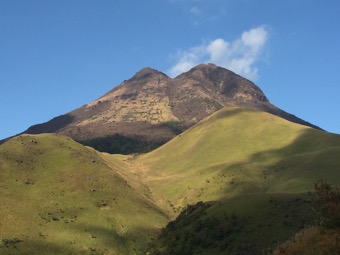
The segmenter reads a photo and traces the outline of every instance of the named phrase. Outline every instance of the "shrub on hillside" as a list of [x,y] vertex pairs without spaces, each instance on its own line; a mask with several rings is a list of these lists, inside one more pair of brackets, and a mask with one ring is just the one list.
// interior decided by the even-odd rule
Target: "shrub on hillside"
[[315,183],[314,187],[317,195],[316,207],[321,216],[320,221],[320,225],[324,227],[333,229],[340,228],[340,186],[333,187],[329,184],[322,181],[318,181],[320,182]]
[[294,236],[294,238],[279,245],[273,255],[338,255],[340,250],[340,234],[339,230],[329,229],[324,229],[316,227],[310,227],[310,228],[303,230]]
[[316,201],[315,205],[318,213],[320,214],[319,225],[303,230],[297,234],[290,240],[283,243],[278,246],[274,253],[274,255],[328,255],[339,255],[340,251],[340,186],[332,187],[330,184],[320,181],[315,183],[314,187],[316,194]]
[[[209,251],[218,254],[224,253],[229,254],[241,254],[238,252],[248,250],[253,251],[251,247],[247,244],[245,244],[241,247],[234,247],[232,244],[234,239],[244,226],[244,222],[240,218],[233,214],[229,215],[226,214],[224,218],[219,218],[211,217],[206,214],[206,210],[212,205],[203,202],[199,202],[195,204],[187,206],[174,221],[169,222],[167,226],[162,231],[157,240],[151,244],[146,254],[159,255],[159,254],[166,255],[179,254],[183,255],[190,254],[205,254]],[[252,251],[245,254],[254,254]]]

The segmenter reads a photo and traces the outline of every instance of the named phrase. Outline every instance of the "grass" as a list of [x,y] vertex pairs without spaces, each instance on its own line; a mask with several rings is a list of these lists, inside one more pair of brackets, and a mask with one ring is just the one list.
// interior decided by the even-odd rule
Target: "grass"
[[160,191],[164,197],[179,206],[184,206],[183,196],[188,198],[185,202],[194,203],[201,200],[205,201],[222,199],[249,193],[293,192],[298,193],[313,190],[313,183],[319,179],[339,183],[340,177],[338,173],[340,146],[340,136],[328,133],[292,123],[267,113],[239,108],[225,108],[202,121],[195,126],[156,150],[141,156],[137,160],[150,168],[150,186]]
[[11,245],[0,247],[0,254],[35,254],[41,250],[45,254],[130,254],[141,253],[152,236],[157,235],[158,231],[167,221],[166,217],[151,200],[139,195],[118,172],[126,167],[121,160],[112,158],[110,167],[101,154],[62,136],[47,135],[23,135],[10,140],[0,147],[1,170],[0,177],[1,208],[0,213],[0,240],[21,240]]
[[[194,246],[194,254],[222,254],[226,251],[232,252],[250,249],[257,252],[287,238],[313,219],[308,192],[313,190],[313,183],[320,179],[335,184],[340,183],[339,167],[340,136],[295,124],[267,113],[239,108],[225,108],[207,118],[154,151],[141,155],[114,155],[99,152],[91,148],[81,145],[66,137],[48,134],[34,135],[21,135],[10,140],[0,146],[0,240],[0,254],[38,254],[90,254],[142,254],[148,244],[170,220],[180,216],[171,225],[176,228],[163,233],[153,247],[161,252],[176,254],[168,249],[170,244],[180,250],[189,251]],[[185,206],[202,201],[203,206],[197,213],[186,215]],[[198,227],[194,219],[201,221],[203,225]],[[221,233],[216,236],[215,225]],[[251,240],[248,247],[241,246]],[[201,226],[202,231],[194,232]]]
[[[150,249],[151,254],[176,254],[183,250],[183,254],[269,254],[277,244],[288,238],[305,226],[311,225],[318,216],[315,212],[308,192],[313,191],[314,183],[320,179],[336,184],[340,182],[339,168],[340,136],[316,130],[289,122],[267,113],[237,108],[225,108],[195,126],[153,152],[140,156],[137,160],[150,168],[150,186],[154,189],[160,191],[166,200],[171,201],[175,208],[183,209],[188,204],[194,204],[200,201],[211,206],[198,215],[185,215],[185,208],[173,223],[169,224],[163,233]],[[197,231],[197,222],[203,222],[203,231]],[[174,214],[178,216],[178,210],[174,210]]]

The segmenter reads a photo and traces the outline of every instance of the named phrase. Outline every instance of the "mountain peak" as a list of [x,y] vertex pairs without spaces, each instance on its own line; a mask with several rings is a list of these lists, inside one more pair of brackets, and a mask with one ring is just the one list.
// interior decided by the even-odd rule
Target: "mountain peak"
[[187,80],[192,80],[197,86],[201,86],[203,89],[213,91],[214,95],[214,98],[221,96],[218,101],[223,103],[223,106],[235,106],[252,107],[260,102],[270,103],[261,89],[249,80],[225,68],[217,66],[214,64],[201,64],[194,67],[187,72],[180,75],[175,79],[179,79],[183,83]]
[[212,63],[209,63],[205,64],[203,63],[198,65],[192,68],[195,69],[202,69],[213,68],[217,68],[218,66]]
[[178,77],[180,77],[188,74],[192,74],[197,73],[195,74],[202,73],[207,73],[212,71],[219,67],[211,63],[205,64],[201,63],[203,64],[199,64],[193,67],[189,70],[177,76]]
[[147,67],[143,68],[134,75],[130,80],[139,80],[146,79],[153,76],[163,76],[168,77],[167,75],[161,72],[150,67]]
[[211,77],[216,76],[216,74],[220,74],[224,73],[223,77],[224,76],[228,76],[232,75],[237,76],[241,78],[246,80],[246,79],[229,70],[229,69],[224,68],[211,63],[207,63],[209,64],[200,64],[190,69],[188,72],[182,74],[191,74],[191,75]]

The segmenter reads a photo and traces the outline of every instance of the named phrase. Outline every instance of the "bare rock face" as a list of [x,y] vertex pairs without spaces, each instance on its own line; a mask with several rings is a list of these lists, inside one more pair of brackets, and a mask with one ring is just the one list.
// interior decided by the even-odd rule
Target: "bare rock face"
[[[65,135],[85,144],[90,145],[100,150],[116,153],[122,153],[143,152],[152,149],[169,140],[179,133],[190,127],[209,115],[224,107],[233,106],[257,109],[263,111],[269,112],[294,122],[315,127],[309,123],[281,110],[270,103],[260,88],[250,81],[228,70],[212,64],[201,64],[182,74],[172,79],[165,74],[150,68],[145,68],[104,95],[96,100],[64,115],[55,118],[45,123],[32,126],[23,133],[45,133],[53,132]],[[132,147],[128,148],[130,143]]]
[[228,70],[211,64],[205,65],[202,64],[181,75],[170,81],[169,92],[171,96],[171,102],[173,106],[173,113],[177,116],[184,122],[195,123],[216,111],[226,106],[235,106],[252,107],[259,103],[269,103],[262,91],[254,84],[248,80],[243,78]]

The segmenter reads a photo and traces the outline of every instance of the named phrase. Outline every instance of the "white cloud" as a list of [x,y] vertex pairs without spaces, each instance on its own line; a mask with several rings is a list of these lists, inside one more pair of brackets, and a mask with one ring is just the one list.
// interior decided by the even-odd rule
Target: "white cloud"
[[231,42],[225,40],[220,38],[196,47],[193,47],[186,51],[179,51],[176,56],[177,60],[176,64],[170,68],[169,73],[172,77],[188,70],[198,64],[203,63],[213,63],[231,70],[249,79],[254,80],[258,77],[258,71],[254,64],[259,58],[262,50],[268,38],[268,32],[265,27],[261,26],[242,33],[241,37]]

